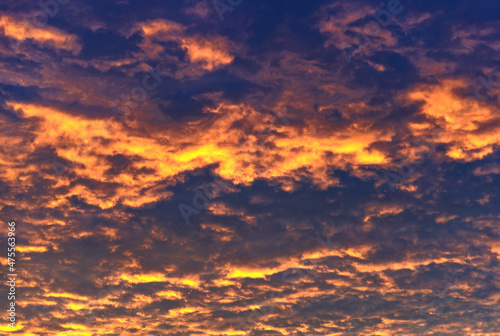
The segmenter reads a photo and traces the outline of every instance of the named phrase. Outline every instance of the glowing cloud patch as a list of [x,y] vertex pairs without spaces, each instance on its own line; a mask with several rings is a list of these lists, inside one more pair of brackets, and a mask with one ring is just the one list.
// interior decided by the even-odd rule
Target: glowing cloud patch
[[39,44],[48,46],[55,49],[59,49],[69,51],[76,55],[80,53],[82,47],[81,46],[77,36],[69,34],[52,27],[40,28],[34,26],[29,22],[25,22],[5,15],[0,17],[0,28],[2,28],[7,37],[20,41],[30,39]]

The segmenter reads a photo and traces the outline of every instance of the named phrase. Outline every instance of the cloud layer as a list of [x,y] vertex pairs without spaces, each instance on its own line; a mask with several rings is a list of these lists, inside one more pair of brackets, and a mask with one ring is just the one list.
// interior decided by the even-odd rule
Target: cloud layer
[[[179,1],[60,3],[44,25],[33,19],[44,8],[27,1],[6,2],[0,15],[0,182],[2,219],[17,223],[18,321],[14,334],[27,335],[384,335],[497,335],[500,331],[498,315],[500,143],[498,2],[407,1],[383,3],[365,0],[346,3],[335,1],[218,1],[225,9],[222,22],[212,1]],[[6,223],[1,245],[6,251]],[[8,287],[1,287],[0,297],[6,298]],[[12,331],[4,322],[0,331]]]

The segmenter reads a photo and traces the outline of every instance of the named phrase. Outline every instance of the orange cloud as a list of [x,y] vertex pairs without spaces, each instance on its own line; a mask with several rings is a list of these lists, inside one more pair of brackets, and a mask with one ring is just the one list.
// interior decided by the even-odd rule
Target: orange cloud
[[[91,204],[107,209],[119,203],[136,207],[170,197],[172,193],[163,189],[166,185],[176,183],[179,175],[217,163],[216,173],[225,179],[231,180],[236,184],[250,184],[256,179],[262,178],[280,183],[284,189],[292,190],[295,182],[305,177],[311,179],[315,185],[324,188],[337,184],[337,180],[328,171],[333,167],[341,168],[361,166],[384,165],[389,161],[383,153],[371,147],[373,143],[390,139],[390,135],[382,131],[374,131],[365,126],[355,125],[333,134],[321,129],[312,121],[302,129],[276,123],[271,115],[263,114],[243,105],[220,105],[200,132],[194,135],[190,130],[195,124],[175,129],[152,131],[147,134],[139,134],[140,124],[130,123],[127,129],[118,121],[82,118],[50,107],[10,102],[10,106],[22,112],[25,117],[36,117],[42,122],[30,149],[53,147],[59,157],[72,163],[70,170],[79,177],[100,182],[91,189],[82,184],[70,184],[75,178],[68,174],[54,177],[57,185],[68,187],[67,197],[76,195]],[[114,167],[105,159],[118,154],[138,158],[127,168],[112,174],[107,172]],[[68,206],[64,197],[50,202],[49,207]],[[23,172],[14,170],[5,173],[9,180],[16,180]],[[246,124],[245,128],[232,128],[234,122],[242,122]],[[112,189],[106,188],[108,183],[116,183]],[[250,134],[246,134],[244,129],[249,130]]]
[[[457,92],[466,88],[466,82],[459,80],[442,80],[439,84],[419,86],[407,94],[407,99],[414,102],[420,101],[424,103],[422,111],[427,117],[443,130],[438,142],[448,144],[446,155],[451,159],[469,161],[480,159],[493,152],[496,147],[500,142],[500,127],[498,122],[500,115],[497,108],[489,104],[460,97]],[[428,134],[433,128],[426,122],[419,124],[413,125],[414,133],[419,135]]]
[[8,16],[4,15],[0,17],[0,29],[2,29],[5,35],[10,38],[19,41],[30,39],[41,45],[50,47],[55,49],[59,49],[69,51],[76,55],[80,53],[82,47],[76,35],[68,34],[58,29],[51,27],[45,27],[43,28],[35,27],[29,20],[25,21],[18,20]]
[[[355,3],[345,3],[341,5],[336,4],[325,6],[325,18],[322,19],[317,26],[320,32],[329,38],[325,43],[325,47],[333,45],[342,50],[356,46],[358,50],[352,50],[348,53],[361,53],[365,55],[370,54],[385,47],[389,46],[393,47],[397,45],[398,40],[391,31],[380,24],[371,15],[377,12],[377,9],[364,5],[360,6]],[[359,27],[354,23],[367,16],[370,20]]]
[[209,71],[224,65],[230,64],[235,57],[231,55],[229,43],[223,37],[209,38],[211,37],[191,36],[187,35],[185,27],[177,23],[167,20],[159,19],[140,23],[136,26],[135,30],[141,32],[145,39],[141,46],[148,58],[156,58],[160,56],[164,49],[159,42],[172,41],[177,41],[186,52],[191,63],[200,65],[202,69]]
[[43,246],[18,246],[16,247],[17,251],[25,253],[42,253],[47,251],[47,247]]

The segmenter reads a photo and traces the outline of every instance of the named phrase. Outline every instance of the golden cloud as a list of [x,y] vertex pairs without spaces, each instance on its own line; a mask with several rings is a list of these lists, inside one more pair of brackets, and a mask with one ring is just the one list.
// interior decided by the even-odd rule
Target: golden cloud
[[137,24],[133,31],[139,31],[145,38],[141,46],[148,58],[159,58],[164,49],[159,43],[167,41],[176,41],[185,50],[191,63],[200,65],[202,69],[209,71],[224,65],[230,64],[235,57],[231,55],[229,43],[223,37],[215,37],[211,38],[207,37],[187,35],[185,27],[177,23],[168,20],[158,19]]
[[[450,159],[469,161],[480,159],[494,152],[500,141],[500,126],[498,122],[500,115],[498,109],[487,102],[483,102],[479,99],[463,98],[457,93],[468,88],[463,80],[442,80],[439,84],[419,86],[407,94],[407,99],[412,102],[424,102],[422,111],[432,122],[443,130],[438,140],[439,143],[448,144],[447,155]],[[434,127],[427,122],[412,125],[414,134],[428,136]]]
[[0,17],[0,29],[2,29],[5,35],[10,38],[19,41],[30,39],[41,45],[50,47],[55,49],[59,49],[69,51],[76,55],[80,53],[82,47],[77,36],[66,33],[58,29],[51,27],[37,27],[28,20],[27,21],[23,21],[4,15]]
[[[9,102],[10,106],[21,112],[25,118],[37,118],[41,123],[30,150],[53,147],[58,157],[71,164],[70,170],[77,175],[47,176],[55,180],[56,186],[68,188],[67,197],[76,195],[91,204],[107,209],[119,203],[136,207],[170,197],[172,193],[164,190],[166,186],[177,183],[179,176],[195,169],[217,164],[216,174],[235,183],[247,185],[258,179],[274,180],[288,190],[293,189],[294,182],[306,177],[321,189],[338,183],[336,178],[330,175],[329,170],[333,167],[339,168],[384,165],[389,161],[383,153],[370,147],[377,141],[389,140],[391,136],[381,131],[372,131],[369,127],[356,124],[336,133],[325,132],[312,122],[301,128],[276,123],[273,116],[261,113],[243,105],[221,104],[207,120],[189,123],[183,126],[165,130],[153,130],[146,134],[140,134],[141,125],[132,122],[126,126],[114,120],[90,119],[73,115],[58,109],[38,105]],[[111,173],[113,166],[106,158],[116,155],[136,158],[127,168]],[[71,184],[77,178],[83,178],[99,182],[91,189],[82,184]],[[21,169],[4,173],[11,182],[26,172]],[[63,197],[48,203],[50,207],[69,206]],[[245,123],[245,128],[232,127],[235,122]],[[200,129],[196,134],[192,132],[193,127]]]

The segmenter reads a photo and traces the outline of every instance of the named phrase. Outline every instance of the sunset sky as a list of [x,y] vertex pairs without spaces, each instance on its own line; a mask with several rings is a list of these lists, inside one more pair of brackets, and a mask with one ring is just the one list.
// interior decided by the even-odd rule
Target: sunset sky
[[[500,335],[500,2],[496,0],[393,0],[385,1],[285,0],[113,0],[2,0],[0,4],[0,212],[2,220],[0,256],[4,285],[0,288],[1,335],[78,336],[117,335],[229,336],[404,335]],[[7,222],[16,222],[16,328],[7,326]]]

